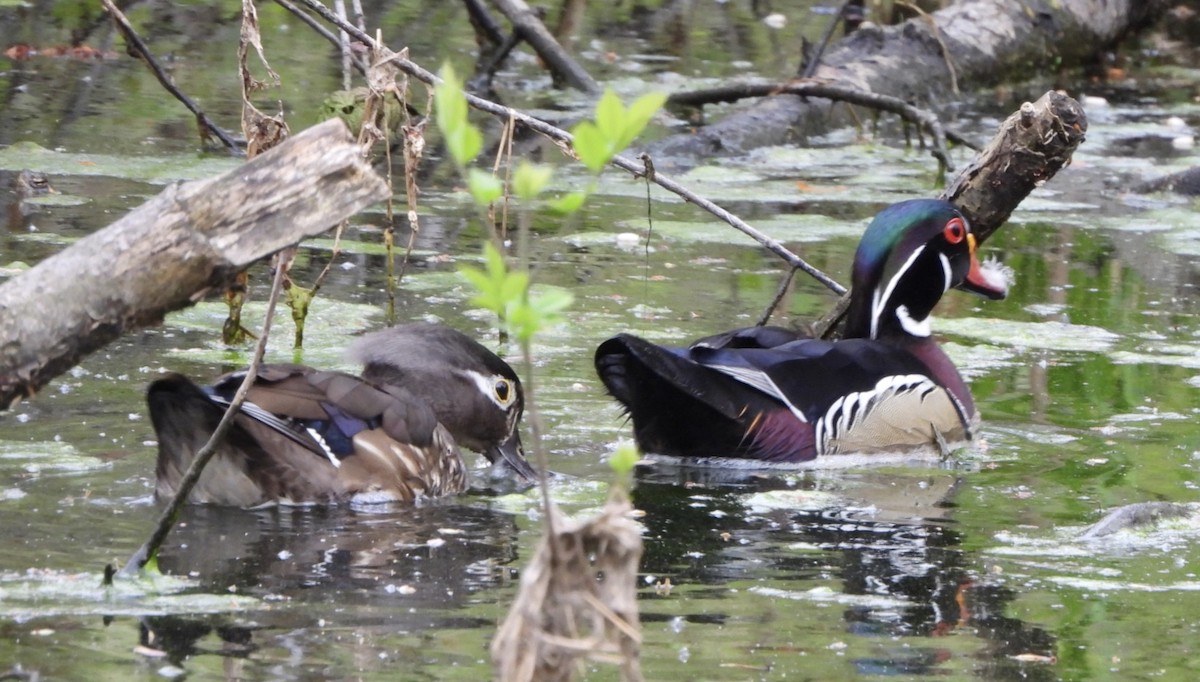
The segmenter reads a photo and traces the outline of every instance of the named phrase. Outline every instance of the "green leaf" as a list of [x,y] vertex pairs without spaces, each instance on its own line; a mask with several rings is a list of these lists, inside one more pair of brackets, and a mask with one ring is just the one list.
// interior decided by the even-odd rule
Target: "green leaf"
[[447,135],[461,127],[467,118],[467,107],[462,88],[462,82],[458,78],[453,68],[449,63],[445,63],[438,74],[442,81],[435,88],[435,100],[436,118],[439,129]]
[[621,101],[611,88],[607,88],[596,106],[595,122],[605,140],[612,143],[620,138],[625,125],[626,115],[625,109]]
[[442,81],[435,88],[435,109],[437,124],[444,137],[448,151],[459,166],[464,166],[474,159],[482,149],[483,141],[481,132],[469,122],[467,105],[461,82],[448,62],[442,68],[440,74]]
[[459,272],[479,291],[483,291],[489,289],[491,279],[482,270],[473,266],[465,265],[459,266]]
[[568,290],[557,287],[539,288],[536,296],[531,297],[530,305],[537,313],[548,321],[552,318],[556,317],[563,311],[570,307],[574,300],[573,294]]
[[475,304],[492,311],[499,315],[505,308],[504,303],[499,294],[499,286],[482,270],[469,266],[462,266],[459,270],[479,292],[470,299]]
[[595,124],[589,121],[584,121],[577,125],[572,132],[574,139],[573,146],[582,163],[593,173],[598,173],[603,169],[610,159],[607,142],[600,130]]
[[666,103],[667,97],[665,93],[647,93],[636,100],[629,108],[627,112],[621,137],[616,142],[615,149],[617,153],[628,147],[645,129],[654,116]]
[[551,211],[560,215],[569,215],[578,211],[582,206],[587,197],[587,192],[571,192],[560,197],[550,203],[548,207]]
[[446,146],[455,162],[460,166],[464,166],[469,163],[478,155],[482,148],[482,136],[478,129],[471,125],[464,123],[456,128],[445,132]]
[[542,327],[541,321],[536,312],[528,304],[514,304],[509,307],[507,314],[508,329],[519,341],[526,342],[531,340]]
[[620,475],[624,475],[631,471],[640,459],[640,456],[636,446],[628,442],[623,442],[618,445],[616,450],[609,459],[609,464],[616,473]]
[[533,164],[522,160],[515,169],[512,180],[512,188],[515,195],[523,201],[533,201],[548,183],[552,175],[552,167],[540,164]]
[[507,275],[507,265],[503,255],[499,249],[491,242],[484,243],[484,254],[485,262],[489,275],[498,281],[502,280]]
[[468,188],[475,202],[481,206],[485,206],[498,199],[503,195],[503,182],[492,174],[477,168],[471,168],[468,173],[467,180]]
[[503,282],[500,291],[501,298],[506,302],[520,302],[524,300],[528,287],[529,281],[529,277],[528,273],[522,272],[509,272]]

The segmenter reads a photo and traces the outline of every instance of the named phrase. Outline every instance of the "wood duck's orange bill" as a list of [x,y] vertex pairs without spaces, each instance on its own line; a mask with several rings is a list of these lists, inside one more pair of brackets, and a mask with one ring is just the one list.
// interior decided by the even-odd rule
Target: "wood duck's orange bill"
[[970,267],[966,277],[958,288],[980,295],[991,300],[1000,300],[1006,297],[1009,284],[1008,269],[997,264],[993,265],[992,260],[985,264],[981,264],[976,254],[976,239],[974,234],[968,234],[970,261]]

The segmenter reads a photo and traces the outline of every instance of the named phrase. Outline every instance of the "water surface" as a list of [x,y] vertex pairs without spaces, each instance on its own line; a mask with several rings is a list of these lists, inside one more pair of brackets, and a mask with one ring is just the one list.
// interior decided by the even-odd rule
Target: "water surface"
[[[949,293],[934,324],[972,387],[985,420],[980,440],[948,461],[908,458],[870,467],[834,466],[791,472],[721,472],[659,464],[640,468],[632,495],[646,530],[642,586],[643,666],[648,679],[1191,679],[1198,622],[1197,522],[1190,516],[1147,531],[1085,543],[1077,535],[1107,509],[1136,501],[1195,501],[1199,452],[1200,324],[1197,320],[1198,229],[1193,202],[1171,197],[1129,198],[1123,185],[1196,162],[1170,143],[1200,121],[1193,106],[1149,95],[1126,105],[1114,95],[1110,107],[1092,106],[1088,139],[1070,167],[1031,197],[984,249],[1015,269],[1016,285],[1003,303]],[[485,679],[488,644],[541,529],[536,496],[472,494],[414,509],[243,510],[189,509],[162,555],[163,580],[100,590],[102,568],[130,556],[153,525],[153,433],[141,398],[146,384],[165,368],[207,378],[241,365],[247,352],[219,345],[223,308],[215,300],[169,317],[163,326],[127,334],[0,418],[0,502],[6,531],[0,543],[0,662],[53,679],[148,679],[186,674],[195,679]],[[677,343],[754,321],[770,301],[782,274],[781,263],[744,237],[653,187],[650,241],[628,250],[620,233],[648,234],[646,186],[611,172],[577,218],[534,216],[536,280],[572,289],[577,305],[536,343],[536,382],[560,504],[581,515],[601,506],[610,476],[604,459],[630,431],[590,369],[594,345],[619,330]],[[44,59],[7,65],[0,184],[28,165],[49,173],[60,198],[20,203],[10,194],[0,265],[10,274],[109,223],[175,179],[207,176],[237,163],[219,154],[198,155],[188,118],[131,59],[91,63]],[[933,162],[885,129],[877,135],[837,130],[808,148],[769,149],[688,172],[684,181],[778,238],[843,283],[858,235],[874,212],[891,201],[932,194]],[[685,24],[689,40],[671,43],[667,31],[596,10],[584,60],[627,94],[677,79],[780,73],[795,31],[818,33],[822,24],[798,8],[782,34],[728,3]],[[441,320],[501,350],[490,314],[474,308],[456,266],[477,258],[481,228],[443,165],[433,158],[422,181],[423,229],[396,303],[402,319]],[[290,322],[279,320],[269,359],[349,368],[339,351],[356,333],[385,324],[379,210],[358,216],[314,310],[303,352],[290,350]],[[176,55],[175,73],[222,121],[236,121],[232,7],[204,33],[163,30],[155,45]],[[264,5],[264,35],[296,130],[315,119],[316,97],[339,82],[323,44],[293,42],[302,28]],[[428,67],[445,56],[470,64],[470,36],[457,13],[436,3],[397,3],[386,19]],[[536,64],[522,57],[500,81],[517,104],[569,112],[579,98],[538,87]],[[833,304],[831,293],[801,277],[784,298],[777,322],[812,320]],[[304,246],[295,275],[310,283],[331,256],[326,238]],[[1008,104],[953,122],[983,141]],[[149,29],[202,7],[154,7],[133,15]],[[9,27],[8,41],[62,40],[35,20]],[[264,268],[253,269],[250,323],[259,324],[269,278]],[[586,179],[565,165],[555,187],[574,188]],[[441,45],[415,26],[452,26]],[[701,58],[695,45],[709,43],[719,54]]]

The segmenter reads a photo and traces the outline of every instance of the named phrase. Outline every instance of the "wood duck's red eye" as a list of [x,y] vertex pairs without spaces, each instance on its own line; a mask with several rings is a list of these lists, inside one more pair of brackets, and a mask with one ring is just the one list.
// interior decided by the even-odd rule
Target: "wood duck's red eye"
[[967,234],[967,230],[964,221],[957,217],[950,220],[945,226],[943,232],[944,237],[949,244],[957,244],[963,241]]

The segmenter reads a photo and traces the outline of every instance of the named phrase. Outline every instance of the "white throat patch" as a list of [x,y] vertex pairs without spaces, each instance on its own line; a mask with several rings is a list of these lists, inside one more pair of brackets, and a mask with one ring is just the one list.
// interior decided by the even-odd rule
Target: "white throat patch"
[[902,328],[908,333],[914,336],[921,337],[930,337],[932,332],[931,325],[931,315],[919,320],[915,320],[909,313],[907,306],[902,305],[897,307],[896,314],[898,320]]

